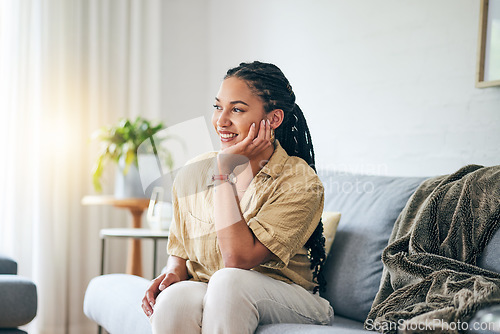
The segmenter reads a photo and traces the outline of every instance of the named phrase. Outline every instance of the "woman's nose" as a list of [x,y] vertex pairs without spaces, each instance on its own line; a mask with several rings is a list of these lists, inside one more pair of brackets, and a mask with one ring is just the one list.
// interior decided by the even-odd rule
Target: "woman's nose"
[[229,113],[223,110],[223,111],[220,112],[217,121],[217,126],[220,127],[226,127],[230,125],[231,123],[230,117]]

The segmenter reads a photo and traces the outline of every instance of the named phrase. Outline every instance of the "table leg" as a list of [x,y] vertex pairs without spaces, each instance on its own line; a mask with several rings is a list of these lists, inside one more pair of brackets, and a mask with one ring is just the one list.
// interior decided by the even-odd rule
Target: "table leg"
[[129,242],[129,251],[127,261],[127,269],[125,273],[142,277],[142,261],[141,248],[141,244],[139,239],[130,239]]
[[[139,239],[131,239],[129,243],[129,252],[127,260],[127,274],[136,275],[142,277],[142,262],[141,247],[141,243]],[[133,228],[141,228],[141,222],[143,210],[130,209],[133,217]]]
[[102,242],[101,249],[101,275],[104,275],[104,265],[105,249],[105,238],[102,238],[101,244]]
[[157,239],[155,238],[153,239],[154,243],[154,247],[153,260],[154,261],[153,266],[153,280],[156,276],[157,262]]

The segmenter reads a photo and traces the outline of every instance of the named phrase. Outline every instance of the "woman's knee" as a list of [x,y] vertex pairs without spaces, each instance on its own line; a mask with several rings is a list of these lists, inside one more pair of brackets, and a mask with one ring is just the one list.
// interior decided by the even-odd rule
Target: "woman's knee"
[[210,279],[207,289],[207,296],[216,295],[220,297],[229,296],[232,298],[245,294],[248,290],[252,290],[251,285],[255,282],[256,276],[260,273],[248,270],[236,268],[223,268],[214,273]]
[[158,295],[154,307],[153,314],[150,319],[153,328],[162,328],[162,329],[175,327],[180,323],[189,322],[189,318],[192,318],[191,321],[197,323],[201,321],[203,299],[206,291],[206,284],[199,282],[184,281],[173,284],[164,290]]
[[241,284],[245,282],[256,274],[256,272],[244,269],[234,268],[224,268],[215,272],[211,277],[209,282],[209,286],[219,285],[231,287],[232,286],[241,286]]
[[254,304],[253,289],[250,282],[255,281],[256,277],[259,273],[253,271],[235,268],[224,268],[214,273],[210,279],[204,301],[203,318],[203,333],[213,333],[217,332],[232,333],[253,333],[258,324],[258,312]]

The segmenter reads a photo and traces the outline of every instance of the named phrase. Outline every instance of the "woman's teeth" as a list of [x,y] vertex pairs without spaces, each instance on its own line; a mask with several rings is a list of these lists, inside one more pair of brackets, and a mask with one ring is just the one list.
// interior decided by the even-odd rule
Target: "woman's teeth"
[[221,137],[226,139],[228,138],[232,138],[238,135],[236,134],[223,134],[221,133],[220,135]]

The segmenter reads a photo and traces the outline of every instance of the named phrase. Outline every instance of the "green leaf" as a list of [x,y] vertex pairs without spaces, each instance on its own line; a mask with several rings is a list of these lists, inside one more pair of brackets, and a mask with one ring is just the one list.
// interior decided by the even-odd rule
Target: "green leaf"
[[125,160],[125,166],[123,172],[125,176],[128,172],[131,164],[135,162],[136,162],[136,154],[134,150],[130,148],[126,151]]
[[104,161],[106,156],[101,154],[97,160],[92,172],[93,180],[93,184],[94,188],[98,193],[102,192],[102,186],[100,180],[101,177],[103,172]]

